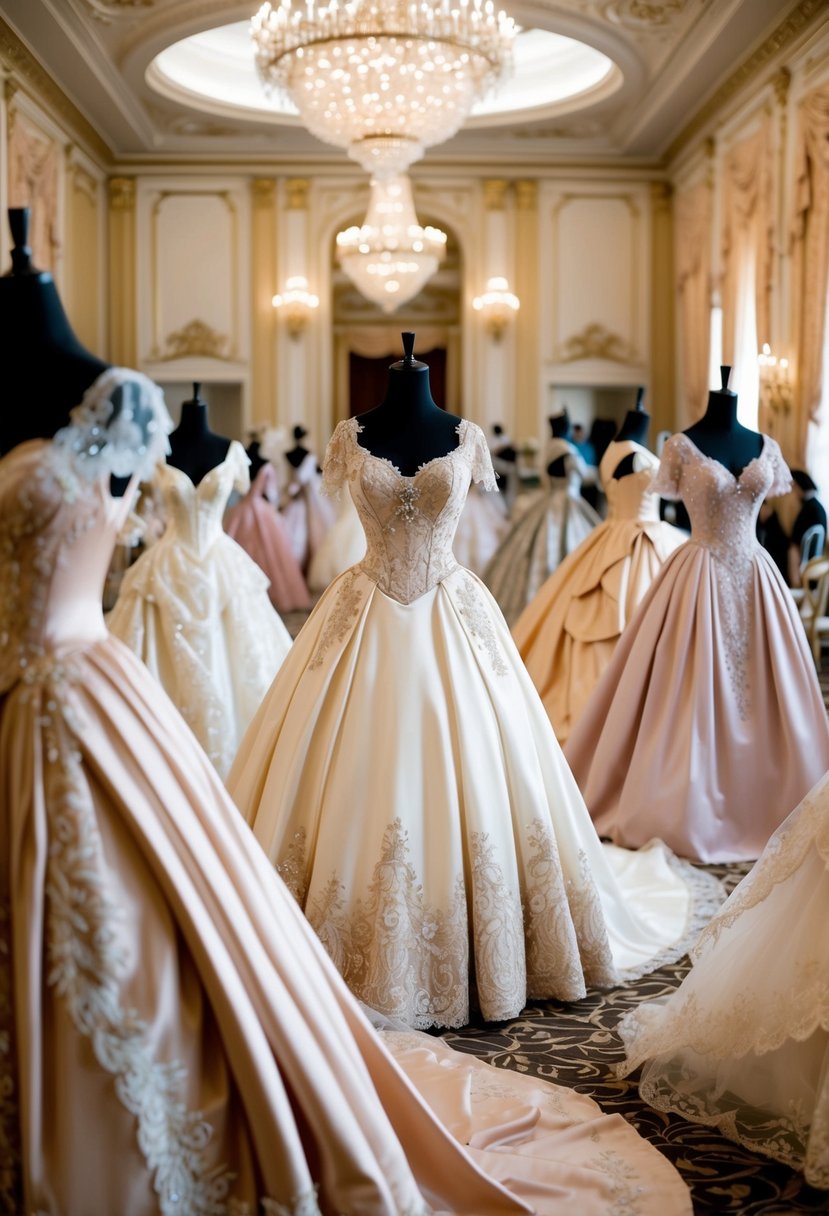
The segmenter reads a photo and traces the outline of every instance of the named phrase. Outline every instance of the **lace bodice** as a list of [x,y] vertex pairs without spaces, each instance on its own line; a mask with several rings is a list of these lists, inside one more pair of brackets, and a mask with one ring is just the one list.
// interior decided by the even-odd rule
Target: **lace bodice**
[[131,491],[118,500],[111,497],[108,487],[109,474],[147,476],[167,447],[167,437],[172,425],[159,389],[139,373],[109,368],[89,389],[82,403],[72,411],[69,424],[50,441],[37,439],[18,445],[0,461],[0,693],[20,681],[35,682],[70,649],[106,637],[102,608],[103,585],[118,532],[126,519],[132,498]]
[[776,441],[764,435],[762,451],[736,477],[720,462],[703,454],[686,434],[677,433],[668,440],[663,451],[659,469],[652,482],[652,490],[663,498],[683,501],[688,511],[692,526],[692,541],[707,548],[731,568],[744,565],[758,549],[755,527],[759,510],[764,498],[785,493],[791,488],[791,477]]
[[447,454],[425,463],[413,477],[403,476],[388,459],[375,456],[359,444],[358,435],[362,429],[355,417],[339,424],[327,448],[323,469],[323,484],[326,492],[335,493],[347,482],[366,535],[367,553],[359,567],[388,595],[403,604],[412,603],[449,575],[458,565],[451,546],[471,482],[479,482],[488,490],[497,489],[491,458],[483,432],[476,425],[463,420],[457,428],[459,445]]
[[199,556],[204,555],[222,532],[222,517],[232,489],[246,493],[250,487],[247,453],[239,442],[232,441],[224,460],[208,472],[196,487],[188,475],[176,467],[168,464],[158,465],[155,477],[164,501],[164,513],[169,525],[164,537],[173,538]]
[[[659,467],[659,459],[646,448],[633,441],[627,440],[619,442],[611,442],[602,458],[599,471],[602,484],[608,503],[608,521],[633,520],[643,523],[659,523],[659,496],[651,488],[654,475]],[[620,462],[630,455],[634,455],[634,471],[618,479],[612,477]]]

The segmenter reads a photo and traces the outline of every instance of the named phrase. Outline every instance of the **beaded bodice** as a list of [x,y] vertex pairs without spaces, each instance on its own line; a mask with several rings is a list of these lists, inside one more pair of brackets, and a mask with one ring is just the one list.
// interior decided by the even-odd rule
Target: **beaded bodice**
[[463,420],[457,428],[459,439],[456,449],[421,466],[413,477],[403,476],[391,462],[369,452],[357,441],[361,428],[356,417],[339,424],[327,448],[323,470],[323,484],[327,492],[336,492],[346,481],[366,535],[367,551],[360,567],[385,593],[402,604],[412,603],[458,568],[451,546],[471,481],[481,482],[486,490],[497,489],[490,454],[482,430],[472,423]]
[[[654,475],[659,466],[659,459],[640,444],[627,440],[618,442],[611,442],[602,458],[599,471],[608,506],[608,520],[615,522],[621,520],[632,520],[643,523],[659,523],[659,497],[651,488]],[[631,455],[635,456],[633,471],[618,479],[613,479],[613,473],[622,460]]]
[[[754,564],[765,556],[756,538],[756,521],[763,498],[787,493],[792,481],[776,440],[764,435],[761,453],[745,466],[738,477],[717,460],[702,453],[688,436],[680,432],[667,441],[651,488],[666,499],[683,499],[693,525],[690,543],[706,549],[712,558],[712,572],[716,581],[724,651],[723,655],[741,716],[747,718],[751,703],[748,651],[752,630]],[[780,578],[770,559],[766,559],[771,578]]]
[[107,369],[88,389],[81,404],[71,411],[70,422],[51,440],[36,439],[20,444],[0,460],[0,694],[19,682],[34,683],[56,669],[70,649],[93,643],[107,636],[102,609],[103,586],[117,536],[128,515],[132,492],[117,500],[109,494],[109,475],[146,477],[167,448],[166,437],[172,427],[160,390],[141,374],[124,368]]
[[162,494],[165,518],[168,522],[165,537],[185,546],[196,555],[204,555],[222,532],[222,518],[232,488],[244,494],[249,488],[249,460],[243,447],[238,441],[232,441],[224,460],[205,475],[196,487],[188,475],[176,467],[168,464],[158,465],[156,480]]
[[692,526],[692,541],[705,547],[730,567],[741,566],[759,549],[755,530],[758,513],[764,498],[786,493],[791,485],[791,478],[777,442],[764,435],[761,453],[746,465],[737,478],[720,462],[703,454],[686,434],[678,433],[668,440],[663,451],[659,469],[652,482],[652,491],[667,499],[682,499],[688,511]]

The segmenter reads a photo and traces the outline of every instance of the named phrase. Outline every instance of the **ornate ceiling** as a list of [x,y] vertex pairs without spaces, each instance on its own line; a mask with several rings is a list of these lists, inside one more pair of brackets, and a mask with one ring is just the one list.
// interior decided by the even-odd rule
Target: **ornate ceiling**
[[[696,112],[749,55],[774,42],[773,33],[781,24],[805,25],[821,12],[826,0],[537,0],[533,3],[502,1],[523,28],[549,31],[578,41],[608,57],[614,65],[612,87],[589,89],[574,98],[554,100],[539,111],[478,117],[450,142],[428,153],[429,164],[546,163],[577,159],[658,161]],[[273,115],[158,91],[148,83],[148,70],[158,54],[186,37],[250,17],[258,0],[25,0],[3,0],[2,15],[102,136],[117,159],[255,158],[346,164],[345,157],[319,143],[290,118],[275,121]]]

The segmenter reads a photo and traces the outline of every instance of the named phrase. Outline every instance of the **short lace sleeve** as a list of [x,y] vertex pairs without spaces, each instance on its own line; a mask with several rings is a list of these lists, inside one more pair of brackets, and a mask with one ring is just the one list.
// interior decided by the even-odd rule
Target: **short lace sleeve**
[[322,492],[333,498],[339,497],[340,491],[348,479],[348,456],[352,439],[351,434],[352,420],[345,420],[338,424],[326,448],[322,472]]
[[764,436],[764,441],[767,446],[773,478],[772,483],[767,492],[767,497],[773,498],[788,493],[792,486],[792,479],[790,471],[782,455],[781,449],[776,441],[768,436]]
[[233,477],[233,489],[240,494],[246,494],[250,487],[250,460],[242,444],[235,440],[231,442],[226,459],[230,467]]
[[134,370],[115,367],[107,370],[88,388],[80,404],[71,411],[69,424],[55,434],[53,441],[55,455],[69,464],[73,472],[84,481],[91,482],[107,476],[150,478],[157,464],[170,451],[167,437],[173,427],[161,389],[145,376]]
[[682,440],[682,434],[670,436],[663,449],[658,468],[655,472],[651,484],[651,491],[668,500],[681,500],[681,486],[683,463],[681,446]]
[[471,460],[470,464],[472,480],[481,485],[485,491],[497,491],[498,487],[492,461],[492,457],[484,433],[477,425],[467,423],[472,432],[471,439]]

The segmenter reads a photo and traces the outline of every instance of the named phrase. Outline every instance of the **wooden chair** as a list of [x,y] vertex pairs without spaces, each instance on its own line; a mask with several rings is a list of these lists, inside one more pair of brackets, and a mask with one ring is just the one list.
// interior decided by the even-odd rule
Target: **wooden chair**
[[801,614],[816,666],[820,671],[821,665],[821,646],[822,638],[829,635],[829,558],[819,557],[807,563],[803,573],[803,600],[801,608]]

